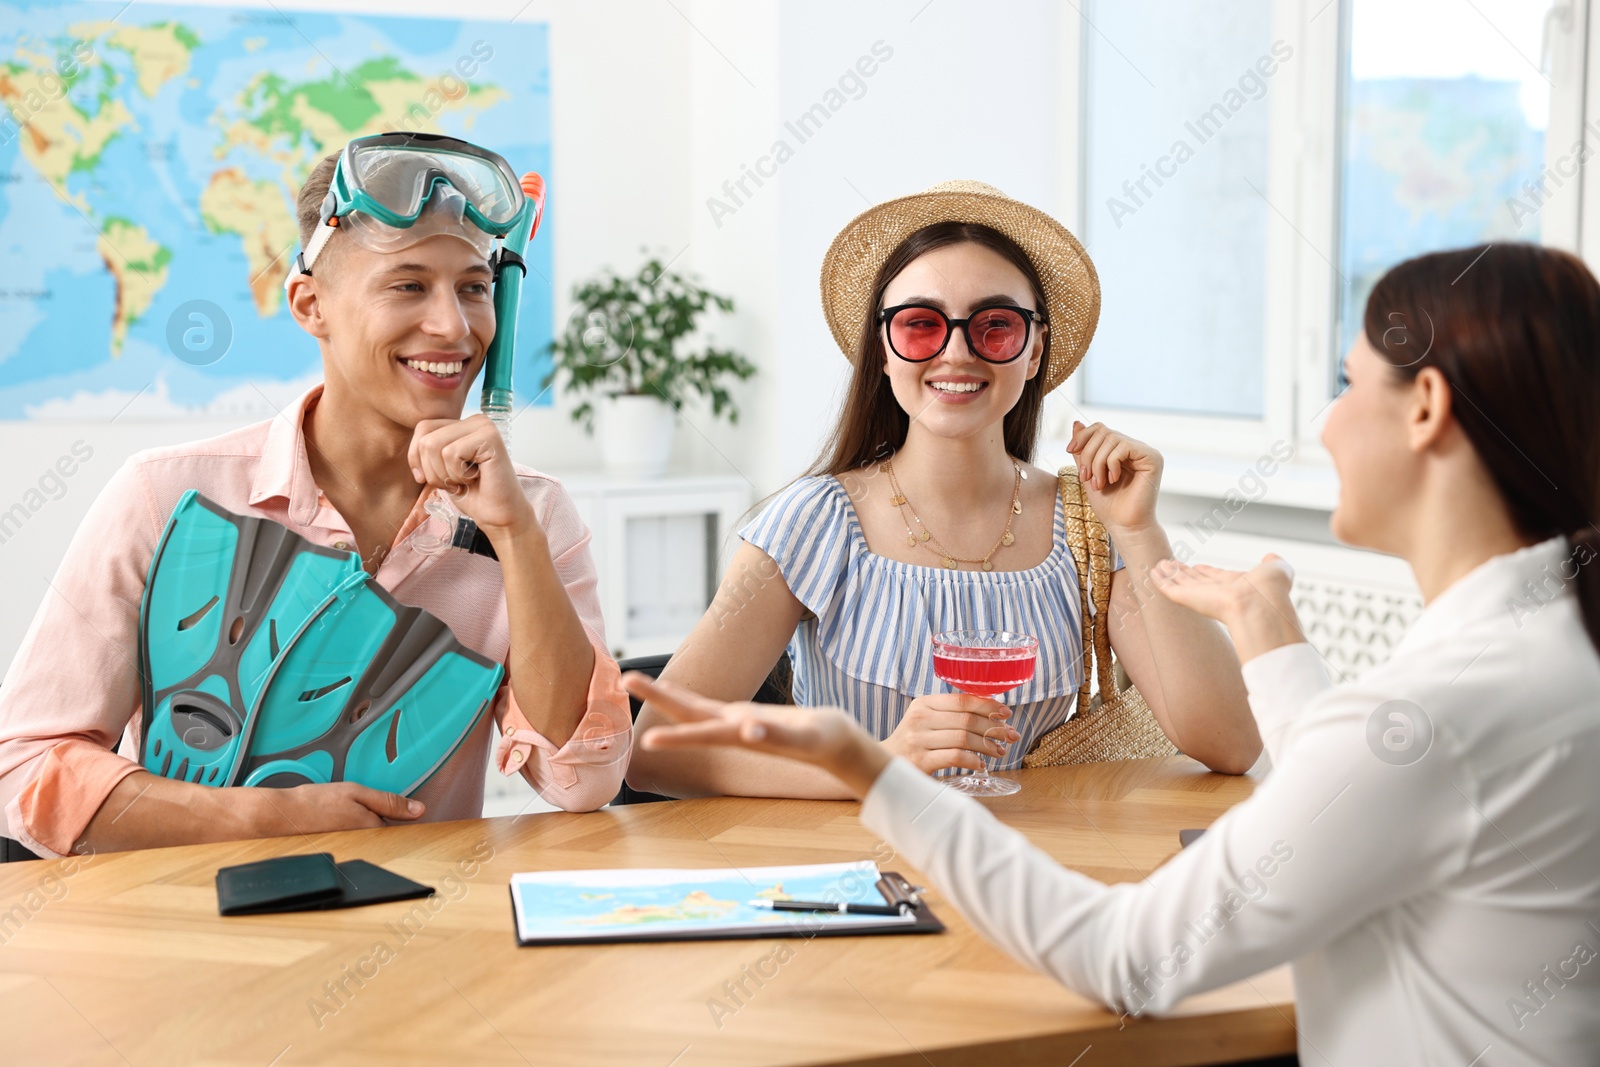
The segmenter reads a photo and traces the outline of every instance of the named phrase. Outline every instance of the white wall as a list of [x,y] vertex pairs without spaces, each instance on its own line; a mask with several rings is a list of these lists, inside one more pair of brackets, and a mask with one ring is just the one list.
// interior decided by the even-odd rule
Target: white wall
[[[738,432],[711,423],[702,411],[687,412],[680,433],[698,450],[704,472],[742,475],[760,496],[779,488],[810,463],[831,425],[850,372],[821,315],[818,280],[822,257],[838,229],[870,204],[957,177],[983,180],[1055,213],[1064,210],[1060,143],[1056,135],[1061,77],[1057,6],[1043,0],[1025,0],[1007,5],[1006,25],[1029,27],[1029,33],[1007,34],[1003,62],[989,63],[991,43],[974,46],[974,32],[994,22],[994,6],[972,0],[906,0],[868,5],[837,0],[753,4],[745,0],[697,0],[683,6],[692,28],[688,50],[692,138],[687,201],[692,238],[681,260],[738,301],[740,315],[719,338],[737,345],[760,367],[760,376],[740,392],[746,415]],[[820,103],[834,108],[826,122],[797,133],[799,117]]]
[[881,40],[893,54],[868,81],[864,96],[850,102],[795,154],[781,175],[780,309],[787,328],[779,341],[774,381],[790,412],[781,427],[774,474],[786,478],[811,460],[837,409],[850,368],[825,326],[818,299],[819,265],[829,244],[845,223],[872,204],[957,178],[983,181],[1054,214],[1064,214],[1057,113],[1061,78],[1058,21],[1065,7],[1040,0],[1020,0],[1001,6],[969,0],[909,0],[903,3],[866,5],[835,1],[785,5],[782,10],[783,116],[791,119],[815,104],[849,67]]

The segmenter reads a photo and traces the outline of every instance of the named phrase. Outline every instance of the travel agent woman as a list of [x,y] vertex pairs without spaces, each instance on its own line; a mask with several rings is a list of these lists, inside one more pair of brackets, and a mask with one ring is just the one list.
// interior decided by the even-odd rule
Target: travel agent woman
[[[844,408],[824,453],[808,474],[779,492],[745,530],[716,599],[662,674],[667,680],[726,701],[750,699],[789,646],[797,704],[842,706],[865,730],[922,772],[981,767],[983,757],[998,757],[997,770],[1017,767],[1036,739],[1072,715],[1083,668],[1078,584],[1055,475],[1031,465],[1046,393],[1061,384],[1082,359],[1097,322],[1100,299],[1097,273],[1078,241],[1056,220],[981,183],[959,180],[876,206],[853,220],[834,241],[822,266],[823,306],[834,338],[855,367]],[[1162,459],[1153,449],[1099,425],[1077,426],[1071,443],[1090,501],[1125,564],[1113,577],[1109,630],[1112,646],[1176,747],[1218,771],[1243,773],[1261,750],[1233,650],[1218,624],[1153,593],[1141,577],[1172,552],[1154,513]],[[679,796],[722,794],[835,798],[846,795],[836,780],[819,769],[739,750],[636,752],[627,778],[634,787]],[[947,692],[932,672],[931,637],[953,629],[1019,630],[1040,640],[1035,678],[1005,695],[1008,704]],[[663,721],[647,703],[635,729]]]
[[643,745],[727,744],[808,761],[865,799],[860,819],[951,898],[974,926],[1017,958],[1121,1012],[1164,1011],[1181,999],[1292,960],[1301,1062],[1334,1065],[1568,1065],[1600,1063],[1600,514],[1600,286],[1580,261],[1566,253],[1521,244],[1426,255],[1396,267],[1372,291],[1361,336],[1345,358],[1349,386],[1330,412],[1322,436],[1342,482],[1331,530],[1341,541],[1406,558],[1427,604],[1388,662],[1355,681],[1334,686],[1295,622],[1289,570],[1273,556],[1245,574],[1168,563],[1153,573],[1166,598],[1226,623],[1238,647],[1251,704],[1274,769],[1252,794],[1150,879],[1111,887],[1063,868],[972,801],[938,785],[857,729],[845,711],[716,702],[625,675],[629,689],[679,725],[645,733]]

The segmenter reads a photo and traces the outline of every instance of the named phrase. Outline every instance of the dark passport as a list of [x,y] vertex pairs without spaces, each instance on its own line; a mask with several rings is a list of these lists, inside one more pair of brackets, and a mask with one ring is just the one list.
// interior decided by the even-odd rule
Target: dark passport
[[220,869],[216,874],[219,914],[230,916],[342,908],[430,896],[434,889],[362,860],[351,860],[336,865],[330,853],[282,857]]
[[319,901],[306,905],[306,909],[333,909],[427,897],[436,892],[433,888],[363,860],[348,860],[336,865],[340,874],[341,894],[337,899]]
[[256,914],[316,905],[320,902],[339,898],[342,894],[339,872],[330,853],[281,857],[219,869],[216,876],[219,912],[223,916]]

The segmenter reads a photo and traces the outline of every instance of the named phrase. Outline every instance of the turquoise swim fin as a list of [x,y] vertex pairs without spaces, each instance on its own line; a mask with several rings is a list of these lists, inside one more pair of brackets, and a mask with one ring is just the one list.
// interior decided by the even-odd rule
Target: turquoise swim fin
[[175,508],[152,560],[141,605],[139,650],[142,679],[142,765],[162,776],[214,786],[231,784],[256,700],[271,668],[296,632],[347,581],[363,573],[357,554],[319,547],[271,520],[235,515],[190,489]]
[[461,645],[445,624],[421,609],[398,604],[376,583],[362,575],[346,582],[308,620],[270,671],[250,723],[236,781],[239,785],[284,787],[345,780],[401,795],[410,795],[444,764],[471,732],[494,699],[505,672],[501,665]]

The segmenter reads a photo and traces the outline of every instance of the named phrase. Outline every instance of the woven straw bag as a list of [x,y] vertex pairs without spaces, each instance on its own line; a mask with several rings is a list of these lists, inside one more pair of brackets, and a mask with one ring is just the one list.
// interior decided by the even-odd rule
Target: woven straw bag
[[[1093,513],[1074,467],[1063,467],[1059,473],[1067,536],[1078,574],[1083,646],[1084,679],[1078,694],[1076,715],[1042,737],[1022,761],[1027,768],[1143,758],[1178,754],[1141,694],[1132,686],[1111,652],[1107,620],[1111,580],[1109,539],[1104,526]],[[1091,696],[1091,659],[1099,690]],[[1092,599],[1094,614],[1088,610]]]

